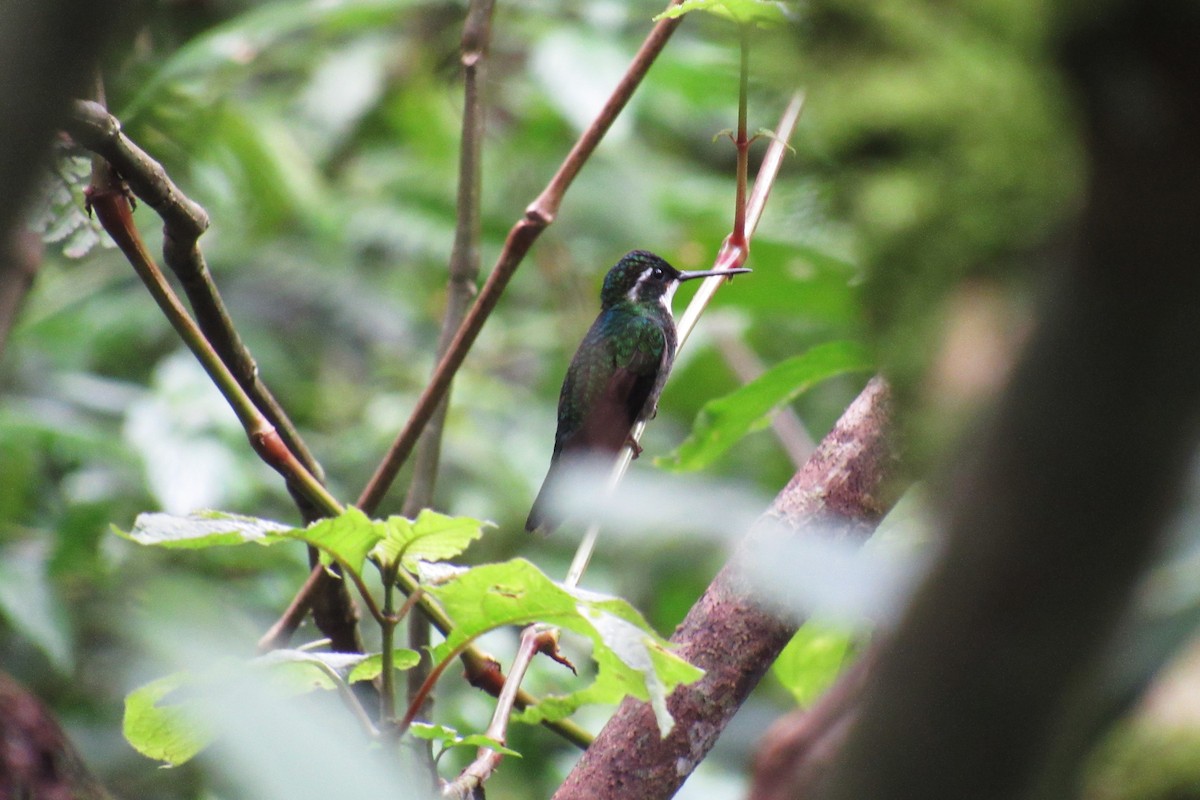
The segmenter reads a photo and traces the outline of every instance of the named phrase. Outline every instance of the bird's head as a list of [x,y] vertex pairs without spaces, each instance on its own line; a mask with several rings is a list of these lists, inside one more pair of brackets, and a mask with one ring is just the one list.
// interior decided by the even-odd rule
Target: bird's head
[[661,303],[669,310],[674,291],[682,281],[715,275],[727,275],[745,273],[751,270],[742,268],[719,271],[680,271],[655,254],[642,250],[634,250],[623,256],[617,264],[610,269],[605,278],[601,294],[602,308],[607,309],[622,302],[631,302],[637,304]]

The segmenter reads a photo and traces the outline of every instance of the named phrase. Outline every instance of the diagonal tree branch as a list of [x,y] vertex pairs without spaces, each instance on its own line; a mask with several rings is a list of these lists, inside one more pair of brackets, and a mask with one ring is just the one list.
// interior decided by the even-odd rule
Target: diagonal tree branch
[[[162,167],[122,133],[119,121],[97,102],[76,101],[66,127],[75,140],[109,162],[134,194],[157,211],[164,224],[164,257],[185,288],[203,335],[255,407],[270,422],[290,456],[281,460],[285,464],[294,459],[303,470],[288,468],[279,470],[306,523],[328,514],[328,505],[314,499],[303,472],[321,482],[320,467],[307,449],[293,425],[258,374],[258,368],[232,322],[208,270],[197,240],[209,226],[208,214],[177,187]],[[322,576],[305,584],[310,589],[302,594],[272,631],[273,637],[259,642],[273,645],[287,639],[311,609],[319,627],[338,651],[361,651],[361,640],[357,628],[357,612],[345,583],[331,578],[321,569]],[[137,239],[140,250],[146,251],[131,221],[118,215],[110,217],[110,224],[130,227],[113,238]],[[309,548],[310,563],[318,570],[316,550]]]
[[[669,798],[707,754],[720,733],[799,626],[797,621],[761,608],[746,584],[735,556],[717,576],[672,636],[678,655],[707,671],[698,683],[677,688],[667,702],[676,724],[669,735],[661,737],[650,705],[626,699],[553,797],[560,800],[603,797],[607,800]],[[890,407],[889,390],[882,378],[873,378],[822,442],[810,460],[777,497],[767,513],[802,537],[807,526],[836,518],[854,536],[866,539],[893,502],[894,454],[888,442]],[[764,535],[752,529],[743,546],[752,547],[751,537]]]
[[178,278],[189,300],[201,330],[255,404],[279,431],[284,442],[311,473],[321,478],[320,468],[284,411],[260,377],[257,364],[238,333],[210,274],[197,240],[209,227],[208,213],[178,188],[159,164],[123,134],[119,121],[97,102],[76,101],[65,127],[75,140],[111,163],[136,196],[156,211],[163,221],[163,260]]
[[[409,419],[358,499],[357,506],[370,515],[375,511],[444,397],[453,378],[514,273],[537,238],[554,221],[565,192],[591,155],[642,80],[680,22],[679,18],[663,20],[655,24],[625,73],[597,116],[580,137],[544,190],[526,210],[522,218],[511,228],[498,259],[482,289],[418,400]],[[681,0],[672,0],[668,7],[678,5]]]
[[230,405],[243,427],[254,449],[265,462],[302,491],[310,502],[319,507],[324,514],[332,516],[341,513],[342,507],[313,474],[301,464],[283,442],[275,428],[258,408],[194,322],[148,251],[133,222],[131,205],[123,182],[106,160],[99,158],[95,163],[87,197],[89,208],[95,212],[106,232],[114,239],[186,346],[191,350]]

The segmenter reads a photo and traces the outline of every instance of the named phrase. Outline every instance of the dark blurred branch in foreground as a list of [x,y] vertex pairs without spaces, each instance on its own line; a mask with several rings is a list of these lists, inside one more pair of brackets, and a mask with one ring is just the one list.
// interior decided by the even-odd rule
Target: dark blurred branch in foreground
[[[715,740],[799,626],[797,619],[786,619],[759,606],[735,557],[717,576],[672,637],[679,655],[707,671],[702,681],[678,688],[667,701],[676,727],[662,739],[650,705],[626,699],[554,796],[559,800],[601,797],[645,800],[670,797],[712,748]],[[803,536],[808,525],[836,520],[843,529],[860,540],[869,537],[893,501],[894,455],[888,442],[890,404],[888,386],[881,378],[873,378],[812,456],[774,501],[766,516]],[[753,548],[754,529],[745,546]]]
[[[1081,11],[1066,43],[1066,73],[1081,97],[1091,181],[1076,253],[981,441],[968,450],[947,494],[946,548],[894,634],[884,645],[843,747],[817,790],[805,781],[801,752],[790,779],[755,797],[818,797],[826,800],[1048,797],[1044,788],[1070,786],[1080,767],[1082,747],[1048,764],[1053,743],[1072,736],[1071,721],[1086,715],[1088,681],[1177,502],[1200,429],[1200,230],[1195,211],[1200,205],[1200,10],[1194,3],[1123,2]],[[1114,449],[1112,431],[1123,432]]]
[[0,241],[0,358],[2,358],[8,338],[24,300],[30,290],[42,260],[43,250],[40,238],[37,234],[20,228],[13,228],[6,241]]
[[0,293],[0,354],[19,307],[30,285],[38,261],[18,230],[21,211],[27,206],[40,167],[47,162],[53,133],[68,111],[70,98],[85,88],[111,33],[129,9],[127,1],[107,4],[102,13],[65,0],[10,0],[0,4],[0,49],[5,61],[0,73]]
[[102,12],[65,0],[10,0],[0,5],[0,53],[4,53],[4,67],[0,72],[0,188],[0,242],[8,242],[18,216],[27,203],[38,167],[45,163],[54,130],[67,114],[70,97],[79,95],[88,84],[109,35],[131,6],[126,2],[107,3]]
[[111,800],[111,796],[90,773],[58,723],[40,701],[7,675],[0,673],[0,798],[30,798],[38,800]]

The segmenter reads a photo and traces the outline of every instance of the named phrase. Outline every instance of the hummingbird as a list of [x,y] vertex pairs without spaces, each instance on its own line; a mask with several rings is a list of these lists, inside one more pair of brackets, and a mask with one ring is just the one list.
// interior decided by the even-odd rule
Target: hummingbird
[[655,254],[637,249],[623,256],[606,274],[601,292],[601,311],[576,351],[564,379],[559,398],[555,441],[549,470],[526,521],[526,530],[552,532],[562,522],[547,510],[548,498],[570,464],[599,456],[615,456],[628,442],[634,449],[634,458],[642,451],[629,435],[635,423],[655,416],[657,403],[675,357],[678,339],[670,305],[680,282],[709,276],[749,273],[749,268],[681,272]]

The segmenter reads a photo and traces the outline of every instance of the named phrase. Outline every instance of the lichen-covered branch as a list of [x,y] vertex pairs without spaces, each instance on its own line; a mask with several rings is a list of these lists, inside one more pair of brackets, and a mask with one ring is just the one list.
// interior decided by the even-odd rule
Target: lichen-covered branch
[[[558,800],[593,798],[644,800],[670,797],[708,753],[723,729],[799,626],[798,622],[763,608],[756,600],[735,557],[715,579],[672,636],[679,655],[707,671],[705,677],[693,685],[679,687],[667,701],[676,726],[667,737],[661,738],[652,710],[644,703],[626,699],[554,796]],[[890,405],[888,385],[879,377],[872,379],[820,445],[814,455],[779,494],[767,514],[800,537],[808,525],[836,518],[851,535],[868,537],[893,501],[894,454],[888,442]]]

